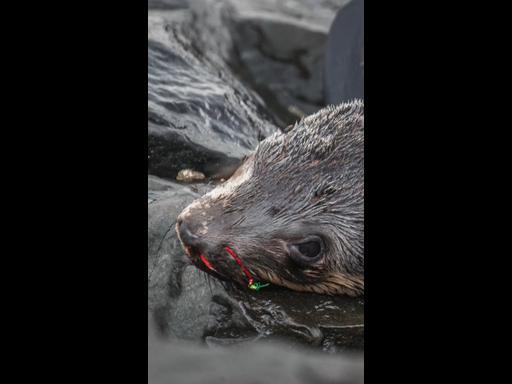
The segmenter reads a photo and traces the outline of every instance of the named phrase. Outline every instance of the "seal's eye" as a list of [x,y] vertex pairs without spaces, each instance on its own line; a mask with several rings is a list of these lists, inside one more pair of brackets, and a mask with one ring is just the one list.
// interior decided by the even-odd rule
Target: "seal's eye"
[[321,251],[321,247],[319,243],[314,241],[308,241],[310,242],[303,243],[298,245],[297,247],[300,252],[303,255],[309,258],[313,258],[317,256],[320,252]]
[[299,243],[289,244],[288,249],[290,257],[296,262],[301,265],[308,265],[313,263],[321,259],[324,250],[324,246],[323,242],[321,238],[317,236],[309,236]]

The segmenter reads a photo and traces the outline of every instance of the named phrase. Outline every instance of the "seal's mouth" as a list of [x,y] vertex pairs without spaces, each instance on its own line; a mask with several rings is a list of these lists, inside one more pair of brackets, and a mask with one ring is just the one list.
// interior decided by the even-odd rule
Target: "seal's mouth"
[[241,260],[238,256],[229,246],[225,246],[224,248],[236,262],[237,263],[248,280],[248,286],[250,289],[257,290],[269,285],[268,283],[263,283],[256,281],[255,280],[252,273],[247,269]]
[[[219,267],[216,267],[213,261],[208,258],[210,257],[194,248],[183,243],[185,252],[193,264],[195,266],[201,270],[212,275],[221,280],[227,281],[234,280],[221,272]],[[227,245],[223,247],[224,252],[228,255],[228,258],[234,261],[233,268],[239,269],[241,273],[235,280],[243,284],[245,282],[249,289],[258,290],[270,284],[257,281],[257,276],[246,267],[243,262],[233,249]]]
[[[295,282],[286,279],[275,271],[266,268],[262,269],[258,267],[253,268],[248,268],[231,246],[225,245],[219,249],[219,253],[206,253],[199,248],[188,244],[177,233],[189,261],[197,268],[210,275],[222,281],[235,282],[250,289],[257,291],[271,284],[284,287],[301,292],[307,292],[332,295],[339,294],[345,294],[351,296],[358,296],[364,293],[364,278],[361,276],[353,276],[343,273],[331,273],[323,276],[322,280],[313,283]],[[263,277],[265,282],[257,281]]]
[[192,247],[187,245],[182,242],[184,250],[190,261],[193,265],[204,272],[208,273],[217,278],[224,281],[229,281],[230,279],[219,271],[220,270],[216,269],[208,257],[208,256],[200,252],[196,249]]

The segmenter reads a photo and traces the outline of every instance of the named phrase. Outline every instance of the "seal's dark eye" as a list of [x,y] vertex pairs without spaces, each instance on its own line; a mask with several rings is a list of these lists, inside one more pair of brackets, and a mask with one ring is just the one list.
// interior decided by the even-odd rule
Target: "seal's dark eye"
[[296,262],[301,265],[306,266],[315,262],[321,259],[324,251],[324,246],[323,242],[321,238],[317,236],[309,236],[300,242],[288,245],[289,256]]
[[298,245],[297,247],[300,252],[305,256],[310,258],[314,258],[315,257],[319,254],[321,250],[321,246],[318,242],[314,241],[308,241],[310,242],[303,243]]

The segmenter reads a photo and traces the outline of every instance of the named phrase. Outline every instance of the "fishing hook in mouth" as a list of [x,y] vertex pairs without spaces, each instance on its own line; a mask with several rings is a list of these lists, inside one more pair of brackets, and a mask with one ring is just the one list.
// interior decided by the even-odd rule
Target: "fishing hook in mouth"
[[243,273],[244,273],[248,280],[248,288],[258,291],[262,288],[266,287],[267,286],[271,284],[267,283],[263,283],[255,281],[251,273],[245,266],[242,261],[238,256],[229,246],[225,246],[224,248],[230,255],[240,267]]
[[[245,266],[242,261],[239,257],[229,246],[225,246],[224,248],[240,267],[242,271],[248,280],[248,288],[258,291],[262,288],[271,285],[268,283],[264,283],[256,281],[251,273]],[[203,264],[210,270],[218,274],[220,273],[214,268],[212,264],[204,254],[200,254],[199,257]]]
[[215,272],[218,272],[215,269],[206,257],[202,254],[200,254],[200,258],[203,263],[204,263],[207,268]]

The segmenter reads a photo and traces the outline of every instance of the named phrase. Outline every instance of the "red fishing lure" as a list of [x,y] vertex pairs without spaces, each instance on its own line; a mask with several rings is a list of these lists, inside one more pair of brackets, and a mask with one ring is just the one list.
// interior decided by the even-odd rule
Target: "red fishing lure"
[[[238,256],[229,246],[225,246],[225,249],[240,267],[242,271],[248,279],[248,288],[258,291],[260,289],[269,285],[268,283],[264,284],[260,282],[255,282],[254,278],[248,269],[244,265],[242,261]],[[215,271],[215,269],[209,261],[205,256],[201,254],[200,257],[201,261],[211,270]]]

